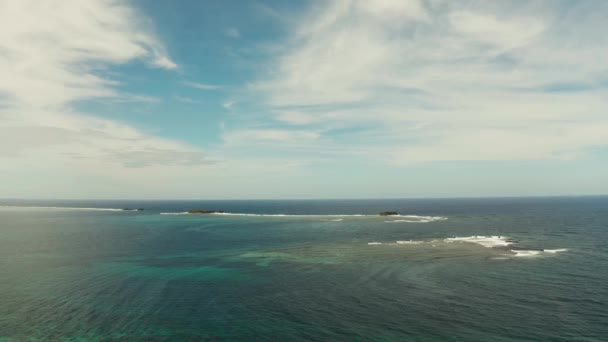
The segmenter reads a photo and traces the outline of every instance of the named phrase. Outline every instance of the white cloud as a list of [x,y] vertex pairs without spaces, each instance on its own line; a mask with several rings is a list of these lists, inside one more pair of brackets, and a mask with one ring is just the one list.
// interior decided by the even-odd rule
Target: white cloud
[[231,110],[233,107],[238,101],[233,100],[231,101],[227,101],[222,104],[223,107],[228,110]]
[[184,84],[197,89],[204,90],[218,90],[223,88],[223,86],[217,85],[207,84],[195,82],[191,82],[187,81],[189,82],[184,82]]
[[163,48],[154,36],[143,33],[137,23],[137,18],[133,10],[117,2],[109,1],[63,1],[59,3],[47,1],[1,1],[0,6],[0,40],[2,44],[2,53],[0,59],[0,71],[3,76],[0,82],[0,90],[16,100],[36,105],[62,105],[70,101],[88,98],[112,96],[116,93],[112,88],[115,82],[101,77],[94,72],[102,68],[103,63],[114,64],[121,64],[133,59],[145,59],[152,65],[169,69],[177,68],[175,63],[170,60]]
[[247,130],[238,130],[229,132],[224,135],[224,140],[228,143],[242,143],[249,144],[253,142],[258,142],[262,141],[271,142],[288,142],[307,141],[319,139],[320,135],[318,132],[301,130],[262,129],[249,129]]
[[[205,91],[232,91],[222,105],[228,110],[220,125],[222,142],[210,153],[196,147],[149,134],[121,122],[99,118],[76,111],[74,104],[84,100],[156,102],[156,97],[119,92],[120,78],[107,72],[112,66],[141,61],[163,73],[178,68],[147,22],[125,2],[104,0],[27,1],[0,1],[0,177],[11,182],[0,182],[1,196],[94,197],[258,197],[340,196],[340,188],[352,197],[363,194],[351,184],[369,178],[366,167],[389,170],[392,164],[452,161],[570,160],[582,157],[590,148],[608,145],[608,61],[608,37],[605,33],[608,2],[571,2],[566,9],[551,0],[515,5],[508,2],[349,0],[318,2],[297,21],[295,14],[280,12],[261,6],[259,10],[289,26],[289,39],[271,47],[279,53],[260,70],[260,79],[242,89],[195,82],[181,83]],[[394,178],[386,177],[385,188],[400,196]],[[359,172],[359,178],[331,177],[346,170]],[[373,183],[365,194],[383,194]],[[191,98],[174,96],[174,101],[193,102]],[[420,174],[421,185],[433,183]],[[308,180],[295,185],[293,179]],[[363,164],[362,169],[348,167]]]
[[[344,0],[324,3],[298,23],[284,50],[273,61],[275,72],[264,75],[251,89],[265,100],[260,104],[274,113],[277,121],[303,129],[310,127],[330,136],[333,129],[353,127],[374,127],[360,147],[386,160],[408,162],[422,162],[448,160],[537,160],[581,157],[588,148],[608,145],[608,124],[607,59],[608,49],[605,36],[607,5],[589,2],[573,3],[562,9],[557,2],[539,1],[525,6],[494,2],[470,4],[464,1],[378,1]],[[331,143],[337,152],[360,142],[348,139]],[[551,90],[566,88],[583,86],[584,92],[556,92]]]
[[424,21],[428,20],[427,12],[422,2],[409,0],[405,1],[401,0],[374,0],[372,1],[358,1],[350,5],[356,7],[357,11],[376,17],[382,21],[389,20],[393,20],[397,21],[404,20],[413,20]]
[[469,10],[463,10],[454,12],[449,14],[449,21],[455,32],[469,38],[474,42],[481,42],[496,46],[503,50],[508,50],[527,45],[545,29],[545,24],[540,20],[533,17],[499,18],[492,14],[485,14],[472,12]]
[[317,118],[314,117],[306,113],[290,110],[277,111],[277,120],[293,125],[305,125],[313,123]]
[[[208,156],[196,148],[182,143],[152,136],[120,122],[99,118],[75,111],[72,105],[77,101],[99,98],[114,102],[158,102],[156,98],[116,91],[117,81],[104,77],[104,72],[111,66],[142,59],[152,67],[164,69],[177,68],[158,39],[151,33],[134,9],[119,1],[98,0],[50,1],[0,1],[0,2],[0,93],[3,101],[0,109],[0,172],[13,182],[5,182],[0,191],[5,196],[35,197],[42,196],[94,197],[98,194],[119,194],[125,190],[124,183],[133,180],[141,171],[132,168],[152,168],[154,172],[146,171],[146,182],[149,186],[161,172],[158,168],[175,167],[190,168],[211,163]],[[90,184],[86,179],[95,180],[95,185]],[[94,187],[98,192],[88,193]]]
[[182,96],[173,96],[173,99],[176,101],[184,103],[189,103],[191,104],[200,103],[200,101],[196,100],[193,99],[188,97]]

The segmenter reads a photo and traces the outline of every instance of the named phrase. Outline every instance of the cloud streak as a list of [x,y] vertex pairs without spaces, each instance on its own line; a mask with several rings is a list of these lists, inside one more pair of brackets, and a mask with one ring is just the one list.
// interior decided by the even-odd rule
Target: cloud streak
[[[130,179],[133,167],[165,166],[172,165],[193,167],[210,163],[206,155],[197,148],[178,142],[149,135],[123,123],[97,117],[76,111],[74,106],[76,102],[94,99],[116,102],[157,102],[156,98],[117,91],[119,81],[104,76],[110,67],[136,61],[142,61],[152,68],[174,71],[178,67],[146,24],[133,8],[120,1],[96,0],[55,2],[49,1],[0,1],[0,75],[0,92],[3,104],[0,108],[0,164],[5,165],[0,171],[15,184],[25,183],[41,177],[39,171],[46,177],[57,177],[54,182],[49,181],[39,187],[12,187],[4,190],[2,195],[44,197],[43,189],[64,195],[70,178],[92,177],[116,191],[121,191],[111,186],[113,179]],[[86,184],[75,180],[73,196],[88,197]]]
[[[215,28],[215,39],[225,40],[228,50],[203,51],[221,59],[229,52],[240,51],[248,57],[247,63],[233,66],[244,73],[226,74],[232,85],[206,84],[209,75],[183,74],[187,70],[211,70],[175,62],[148,19],[128,3],[113,0],[19,1],[0,0],[0,177],[11,182],[0,182],[0,195],[12,197],[111,197],[220,198],[380,196],[402,196],[407,171],[418,186],[418,195],[426,195],[437,181],[451,189],[461,183],[464,190],[476,184],[476,176],[458,178],[442,170],[454,165],[493,165],[516,165],[549,161],[571,166],[608,144],[608,37],[605,33],[608,3],[596,1],[561,2],[540,0],[526,3],[419,0],[343,0],[312,2],[307,10],[282,5],[280,13],[259,3],[254,6],[265,20],[276,20],[281,26],[281,41],[264,41],[263,36],[275,31],[246,26],[247,34],[223,26]],[[117,119],[110,120],[78,109],[109,102],[101,110],[131,108],[139,104],[167,111],[141,123],[149,132]],[[144,65],[150,82],[163,81],[174,87],[166,100],[156,94],[140,94],[123,82],[142,78]],[[192,144],[161,136],[179,133],[179,125],[189,126],[185,134]],[[185,41],[176,47],[200,48],[199,42]],[[191,40],[192,35],[177,35],[179,28],[167,35]],[[368,179],[375,177],[384,188],[380,189]],[[496,180],[510,176],[496,170]],[[141,89],[165,89],[151,84]],[[512,190],[500,181],[506,194]],[[229,68],[218,68],[216,77]],[[531,175],[520,172],[521,180]],[[253,70],[238,69],[254,65]]]
[[211,90],[219,90],[225,87],[219,85],[207,84],[187,81],[183,83],[186,85],[197,89],[208,91]]
[[[260,105],[274,113],[276,122],[301,129],[313,129],[329,136],[334,129],[370,127],[370,132],[381,127],[382,135],[367,137],[367,148],[353,139],[329,142],[338,152],[358,145],[386,161],[408,163],[443,161],[514,160],[539,160],[583,157],[588,149],[608,145],[608,136],[600,133],[608,130],[608,119],[604,114],[608,109],[608,89],[597,85],[607,80],[608,64],[603,57],[608,53],[607,38],[599,34],[604,24],[601,13],[608,14],[608,5],[592,2],[569,3],[565,9],[555,2],[541,1],[522,6],[506,3],[477,3],[473,8],[468,1],[373,1],[344,0],[329,2],[313,10],[296,25],[286,47],[272,62],[276,67],[251,87],[253,92],[264,99]],[[560,92],[546,91],[556,84],[586,84],[583,88],[562,87]]]

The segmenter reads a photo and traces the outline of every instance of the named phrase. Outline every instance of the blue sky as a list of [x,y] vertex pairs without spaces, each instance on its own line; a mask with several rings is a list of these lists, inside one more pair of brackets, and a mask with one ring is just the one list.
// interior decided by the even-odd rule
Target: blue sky
[[608,3],[597,1],[519,1],[363,0],[312,1],[121,1],[99,0],[50,2],[0,0],[0,149],[0,198],[143,198],[156,199],[436,197],[608,194],[608,43]]

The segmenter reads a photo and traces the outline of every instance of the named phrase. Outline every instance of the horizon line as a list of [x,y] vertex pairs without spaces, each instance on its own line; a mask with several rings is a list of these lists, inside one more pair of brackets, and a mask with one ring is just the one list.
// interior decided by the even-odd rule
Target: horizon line
[[431,200],[454,199],[496,199],[541,198],[563,198],[586,197],[608,197],[608,194],[581,194],[577,195],[516,195],[494,196],[459,196],[437,197],[369,197],[333,198],[226,198],[222,199],[204,198],[170,198],[166,199],[160,198],[149,199],[135,198],[118,199],[114,198],[0,198],[0,201],[21,200],[29,200],[74,201],[314,201],[365,200]]

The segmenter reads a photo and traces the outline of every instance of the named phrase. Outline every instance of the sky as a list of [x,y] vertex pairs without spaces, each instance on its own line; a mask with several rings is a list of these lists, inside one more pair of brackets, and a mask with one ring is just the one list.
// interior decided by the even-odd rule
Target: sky
[[422,0],[224,1],[0,0],[0,198],[136,199],[389,198],[608,194],[608,2],[595,0],[499,1]]

